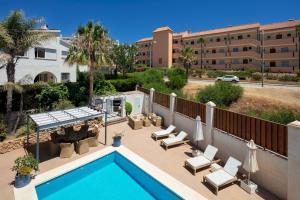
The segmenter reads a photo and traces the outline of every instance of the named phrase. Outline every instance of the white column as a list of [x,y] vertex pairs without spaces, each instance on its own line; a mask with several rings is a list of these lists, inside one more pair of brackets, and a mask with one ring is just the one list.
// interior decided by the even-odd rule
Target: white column
[[300,196],[300,192],[299,188],[300,184],[300,136],[300,123],[299,121],[295,121],[289,124],[288,125],[288,182],[287,199],[292,200],[298,200]]
[[135,91],[137,91],[139,86],[138,83],[135,87]]
[[149,112],[152,113],[153,111],[153,106],[154,94],[155,90],[156,89],[152,88],[150,90],[150,96],[149,94],[150,98],[149,107]]
[[175,104],[176,96],[178,96],[174,93],[171,93],[170,96],[170,106],[169,111],[170,109],[169,116],[169,121],[170,119],[169,123],[171,124],[174,124],[174,118]]
[[213,121],[214,109],[216,105],[215,103],[214,105],[214,103],[210,101],[211,102],[206,103],[206,123],[205,140],[205,145],[207,146],[208,144],[212,144],[213,142],[212,132],[213,130]]
[[121,117],[126,117],[125,102],[126,104],[125,99],[125,97],[123,97],[121,101],[121,110],[122,108],[121,113]]

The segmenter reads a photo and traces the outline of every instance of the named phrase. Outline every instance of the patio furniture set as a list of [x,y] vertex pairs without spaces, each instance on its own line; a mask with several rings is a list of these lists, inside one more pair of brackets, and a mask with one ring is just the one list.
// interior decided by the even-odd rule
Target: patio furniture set
[[[187,169],[191,169],[194,175],[195,175],[197,171],[211,166],[211,173],[203,177],[203,181],[208,183],[214,188],[217,195],[219,188],[229,184],[233,183],[238,180],[237,177],[238,168],[243,164],[238,160],[232,157],[229,157],[223,168],[217,164],[221,161],[220,159],[216,160],[215,156],[218,151],[218,149],[212,145],[208,145],[205,150],[203,154],[197,155],[195,157],[187,159],[184,164]],[[156,140],[168,137],[168,138],[162,140],[160,144],[167,150],[169,147],[176,146],[187,143],[190,140],[186,139],[188,135],[185,131],[180,131],[178,134],[174,133],[176,128],[174,125],[170,125],[166,130],[157,131],[152,133],[152,137]]]
[[73,155],[74,151],[80,155],[89,152],[89,147],[94,147],[98,146],[98,140],[100,129],[102,125],[102,117],[101,119],[93,120],[84,123],[73,125],[71,125],[56,129],[55,131],[51,133],[50,152],[51,156],[59,154],[61,158],[68,158]]
[[147,127],[149,127],[152,123],[155,126],[161,126],[162,124],[162,117],[157,115],[154,113],[150,113],[146,115],[146,116],[142,114],[133,115],[129,115],[128,118],[128,122],[130,127],[135,130],[140,129],[144,126]]

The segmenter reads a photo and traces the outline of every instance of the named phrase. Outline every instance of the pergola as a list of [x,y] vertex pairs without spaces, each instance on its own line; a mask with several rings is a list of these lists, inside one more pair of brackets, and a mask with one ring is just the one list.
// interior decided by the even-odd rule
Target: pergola
[[[37,136],[36,147],[36,158],[39,162],[39,137],[40,131],[46,130],[48,129],[60,127],[68,125],[77,124],[88,120],[97,118],[102,116],[105,120],[104,119],[105,129],[105,145],[107,142],[107,113],[105,112],[100,112],[96,110],[90,108],[86,106],[87,107],[79,107],[70,109],[54,111],[35,114],[31,114],[27,120],[27,125],[28,127],[29,118],[31,118],[36,125],[37,126],[37,130],[36,138]],[[27,143],[29,139],[28,131],[27,132]]]

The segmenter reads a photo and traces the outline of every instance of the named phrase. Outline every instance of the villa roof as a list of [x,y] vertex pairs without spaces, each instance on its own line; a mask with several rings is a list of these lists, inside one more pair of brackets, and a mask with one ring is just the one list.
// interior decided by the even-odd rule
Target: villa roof
[[289,20],[289,21],[277,23],[270,24],[266,25],[262,25],[260,29],[263,30],[270,30],[274,29],[287,28],[291,28],[296,26],[300,24],[300,20]]
[[138,42],[143,42],[150,41],[154,38],[151,37],[147,37],[149,38],[143,38],[137,41]]

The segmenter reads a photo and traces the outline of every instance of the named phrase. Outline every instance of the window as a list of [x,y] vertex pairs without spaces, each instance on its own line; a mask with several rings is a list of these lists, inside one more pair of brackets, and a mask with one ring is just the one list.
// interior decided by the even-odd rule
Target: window
[[248,51],[248,47],[243,47],[243,51]]
[[220,38],[218,38],[217,37],[216,42],[220,42]]
[[148,44],[145,44],[145,47],[148,47]]
[[212,60],[212,65],[215,65],[216,64],[216,60]]
[[253,48],[251,46],[247,48],[250,50]]
[[198,51],[195,51],[195,54],[198,54]]
[[208,64],[209,62],[207,59],[206,63]]
[[64,82],[70,81],[70,73],[61,73],[61,81]]
[[194,45],[194,41],[192,39],[191,44],[192,45]]
[[225,50],[223,49],[219,49],[219,53],[224,53]]
[[248,59],[243,59],[243,64],[248,64]]
[[232,41],[234,38],[234,36],[231,36]]
[[176,59],[174,57],[172,60],[172,63],[176,63]]
[[27,56],[27,52],[23,51],[22,53],[21,51],[18,55],[18,56],[25,57]]
[[276,49],[275,48],[271,48],[270,51],[270,53],[276,53]]
[[174,49],[173,48],[172,53],[176,53],[176,50]]
[[277,34],[276,37],[276,39],[282,39],[282,34]]
[[268,34],[267,39],[271,39],[271,35],[270,37]]
[[187,41],[184,43],[187,45],[190,43]]
[[210,42],[213,42],[213,39],[211,37]]
[[198,65],[198,61],[196,61],[198,60],[194,61],[194,65]]
[[270,61],[270,67],[276,67],[276,62],[274,61]]
[[240,40],[244,38],[242,37],[244,36],[240,35],[238,36],[238,40]]
[[159,64],[162,64],[162,58],[159,58]]
[[250,57],[249,62],[252,62],[252,59]]
[[250,38],[251,37],[248,33],[247,37]]
[[173,40],[174,45],[175,44],[178,44],[178,40]]
[[282,67],[289,67],[289,61],[282,61],[281,63]]
[[238,52],[240,50],[237,48],[233,48],[232,52],[233,51],[234,52]]
[[289,33],[288,32],[287,37],[291,37],[291,33]]
[[287,47],[283,47],[282,49],[281,47],[281,52],[288,52],[289,50],[289,48]]
[[67,56],[68,52],[66,51],[61,51],[61,55],[63,56]]
[[233,62],[231,63],[235,64],[239,64],[239,60],[237,59],[235,59],[231,61]]
[[45,58],[45,49],[43,48],[35,48],[35,58]]
[[144,57],[146,55],[144,51],[142,54]]
[[213,54],[217,52],[216,51],[215,49],[212,49],[212,52]]
[[227,39],[225,36],[224,38],[225,42]]
[[220,60],[219,63],[220,64],[225,64],[225,61],[224,60]]

